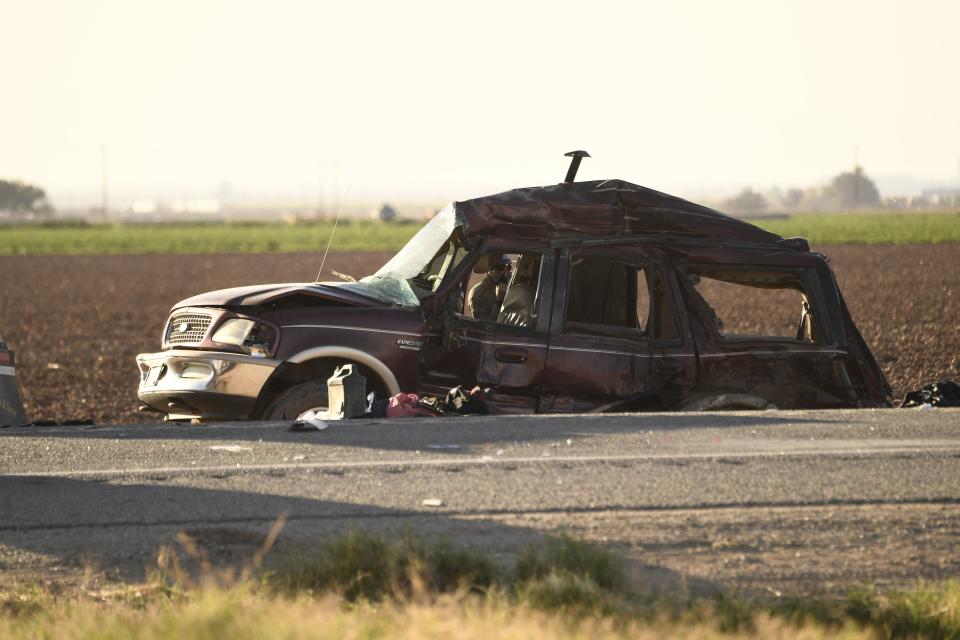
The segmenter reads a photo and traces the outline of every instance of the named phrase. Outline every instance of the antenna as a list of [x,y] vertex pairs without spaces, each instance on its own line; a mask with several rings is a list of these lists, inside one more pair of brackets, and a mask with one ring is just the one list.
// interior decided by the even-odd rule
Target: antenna
[[566,175],[564,182],[569,183],[573,183],[583,157],[591,157],[587,151],[581,150],[577,150],[566,153],[564,157],[572,157],[571,162]]
[[352,182],[348,187],[345,196],[339,202],[334,226],[324,252],[315,282],[319,282],[323,267],[340,219],[344,202],[349,196],[350,190],[352,186]]

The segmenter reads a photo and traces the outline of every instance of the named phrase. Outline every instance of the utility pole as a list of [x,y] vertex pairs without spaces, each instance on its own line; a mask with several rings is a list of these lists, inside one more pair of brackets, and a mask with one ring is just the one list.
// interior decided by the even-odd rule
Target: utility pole
[[102,213],[104,217],[108,217],[108,197],[107,174],[107,145],[101,145],[101,163],[102,183],[101,187],[102,205]]
[[325,211],[325,178],[326,180],[325,171],[325,162],[321,161],[318,161],[318,191],[319,189],[317,204],[317,218],[323,218]]
[[338,216],[340,213],[341,206],[340,195],[340,161],[332,161],[332,190],[333,196],[331,210],[336,209]]
[[853,146],[854,156],[854,191],[853,208],[856,209],[859,207],[859,182],[861,169],[859,163],[859,146]]

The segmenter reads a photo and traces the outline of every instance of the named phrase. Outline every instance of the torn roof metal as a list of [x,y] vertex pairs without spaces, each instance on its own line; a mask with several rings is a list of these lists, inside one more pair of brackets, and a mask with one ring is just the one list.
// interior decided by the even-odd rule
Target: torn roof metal
[[720,212],[665,193],[617,179],[610,179],[514,189],[497,194],[455,203],[457,214],[467,220],[466,236],[545,237],[564,237],[578,234],[596,236],[667,234],[696,238],[757,243],[776,243],[782,241],[782,237]]

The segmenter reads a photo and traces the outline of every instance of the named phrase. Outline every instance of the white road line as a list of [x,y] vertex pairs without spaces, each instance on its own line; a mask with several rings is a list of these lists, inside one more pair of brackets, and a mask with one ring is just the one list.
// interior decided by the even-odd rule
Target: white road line
[[212,466],[187,466],[119,469],[89,469],[62,471],[6,472],[3,477],[68,477],[145,476],[161,474],[183,474],[318,469],[371,469],[401,467],[422,468],[460,466],[477,467],[522,464],[556,464],[621,462],[696,461],[713,461],[768,458],[781,460],[820,457],[840,457],[853,456],[863,458],[934,452],[954,456],[960,466],[960,444],[952,440],[949,445],[938,443],[905,447],[839,448],[819,450],[815,449],[786,452],[777,451],[723,452],[711,452],[684,454],[666,454],[524,457],[485,456],[481,457],[420,460],[317,462],[218,465]]

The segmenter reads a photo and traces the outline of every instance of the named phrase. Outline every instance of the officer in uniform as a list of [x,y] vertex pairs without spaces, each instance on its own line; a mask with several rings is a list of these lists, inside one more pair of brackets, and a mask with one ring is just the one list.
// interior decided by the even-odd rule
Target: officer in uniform
[[468,297],[469,310],[474,319],[484,321],[493,322],[497,321],[506,291],[507,283],[511,262],[509,258],[503,257],[494,264],[481,281],[470,289]]

